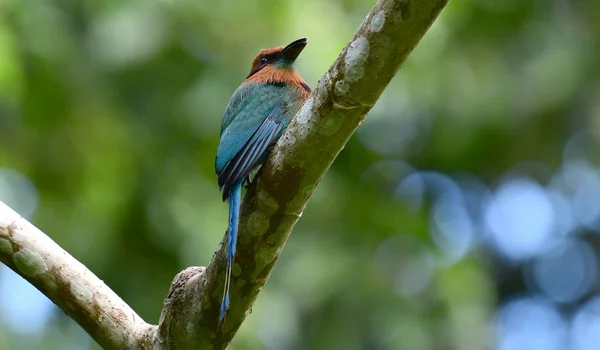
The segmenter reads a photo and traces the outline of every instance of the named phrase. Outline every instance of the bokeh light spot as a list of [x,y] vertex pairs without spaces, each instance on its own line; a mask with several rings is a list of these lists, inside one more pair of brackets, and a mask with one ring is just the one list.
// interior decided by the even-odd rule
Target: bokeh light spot
[[53,303],[33,286],[4,265],[0,265],[0,316],[12,331],[19,333],[24,333],[33,334],[41,332],[56,309]]
[[498,350],[564,350],[567,338],[567,327],[562,317],[553,305],[543,300],[525,297],[509,301],[509,302],[501,306],[497,314],[497,322],[496,327],[498,339]]
[[563,244],[558,245],[548,252],[534,261],[531,268],[531,274],[534,282],[542,293],[552,300],[563,303],[574,302],[588,291],[596,279],[596,257],[587,242],[577,239],[570,239]]
[[38,194],[36,189],[32,182],[23,174],[13,169],[5,168],[0,168],[0,198],[3,202],[25,218],[30,218],[35,210],[38,202]]
[[501,254],[510,259],[521,260],[531,258],[545,249],[551,234],[554,222],[554,214],[552,205],[544,189],[534,181],[522,178],[507,181],[498,188],[486,209],[485,216],[485,221],[491,237],[490,241]]
[[374,263],[380,270],[385,279],[390,282],[397,293],[403,296],[412,296],[418,294],[428,287],[432,277],[434,269],[434,263],[433,256],[428,248],[419,240],[415,237],[410,235],[402,234],[393,236],[383,241],[376,250],[374,256]]
[[596,296],[581,307],[575,315],[571,327],[571,348],[574,350],[594,350],[598,349],[600,342],[600,297]]

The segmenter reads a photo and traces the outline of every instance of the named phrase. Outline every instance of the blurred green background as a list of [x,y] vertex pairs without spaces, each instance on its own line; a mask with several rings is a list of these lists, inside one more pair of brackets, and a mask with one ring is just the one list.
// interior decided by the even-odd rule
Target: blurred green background
[[[600,3],[593,0],[452,0],[396,76],[355,136],[351,139],[314,194],[249,317],[232,342],[231,349],[489,349],[592,350],[600,344],[600,282],[598,272],[600,217],[600,180],[597,151],[600,126]],[[148,322],[156,324],[173,275],[189,265],[207,265],[226,227],[227,205],[221,202],[213,166],[222,113],[231,94],[249,72],[251,60],[260,48],[282,45],[304,35],[310,40],[299,60],[298,71],[313,88],[375,2],[362,0],[222,1],[185,0],[91,1],[1,0],[0,5],[0,199],[29,219],[100,277]],[[0,349],[98,349],[93,340],[42,295],[5,267],[0,265]]]

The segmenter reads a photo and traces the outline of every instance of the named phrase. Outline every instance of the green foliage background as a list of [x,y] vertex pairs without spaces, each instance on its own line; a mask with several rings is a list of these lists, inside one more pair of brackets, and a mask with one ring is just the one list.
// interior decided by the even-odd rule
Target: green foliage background
[[[408,277],[404,274],[412,259],[427,253],[437,262],[438,248],[431,239],[430,198],[417,207],[397,195],[396,188],[408,169],[429,170],[454,177],[467,174],[492,188],[518,164],[540,163],[547,171],[530,175],[542,183],[561,166],[564,145],[575,132],[586,130],[596,139],[600,109],[599,56],[600,3],[596,1],[453,0],[396,76],[355,137],[351,139],[315,193],[282,254],[272,276],[230,349],[482,349],[496,346],[490,321],[507,294],[528,290],[521,281],[501,283],[494,272],[506,266],[479,245],[452,263],[436,264],[429,279],[423,283],[419,267]],[[156,324],[173,275],[189,265],[207,265],[226,228],[227,207],[220,199],[213,164],[222,113],[230,96],[248,72],[257,49],[285,44],[304,35],[310,40],[299,61],[298,70],[312,87],[339,53],[374,3],[366,0],[218,1],[189,0],[131,1],[62,1],[0,0],[0,168],[5,174],[15,171],[29,180],[0,186],[0,199],[18,210],[31,210],[30,220],[99,276],[147,321]],[[98,347],[58,309],[42,329],[33,333],[13,331],[0,310],[0,349],[85,349]],[[425,285],[412,293],[404,290],[413,283]]]

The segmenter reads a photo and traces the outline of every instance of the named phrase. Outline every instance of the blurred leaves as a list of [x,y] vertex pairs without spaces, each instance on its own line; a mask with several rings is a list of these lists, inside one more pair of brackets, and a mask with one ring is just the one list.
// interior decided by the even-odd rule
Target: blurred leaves
[[[600,228],[593,194],[597,192],[598,119],[600,108],[598,42],[600,5],[594,1],[502,1],[452,1],[418,46],[318,188],[289,241],[270,280],[231,346],[236,349],[484,349],[497,340],[499,349],[536,348],[531,336],[543,337],[551,332],[584,350],[595,342],[588,328],[567,329],[565,320],[573,315],[574,325],[597,325],[597,273],[587,274],[576,299],[557,304],[554,299],[562,280],[547,280],[554,264],[596,264],[599,247],[592,238]],[[310,38],[297,69],[313,87],[373,4],[365,0],[221,1],[60,1],[6,0],[0,3],[0,199],[13,206],[92,270],[149,322],[156,323],[172,277],[187,265],[207,265],[226,227],[227,206],[221,203],[213,168],[221,115],[232,92],[247,75],[251,60],[260,48],[281,45],[303,35]],[[0,349],[87,348],[95,346],[66,316],[56,310],[33,335],[21,332],[5,305],[20,301],[3,297],[0,287]],[[547,319],[542,325],[519,330],[508,325],[529,311],[532,320]],[[549,248],[528,250],[523,259],[523,241],[536,238]],[[9,284],[8,269],[0,269],[0,285]],[[562,307],[577,312],[563,314]]]

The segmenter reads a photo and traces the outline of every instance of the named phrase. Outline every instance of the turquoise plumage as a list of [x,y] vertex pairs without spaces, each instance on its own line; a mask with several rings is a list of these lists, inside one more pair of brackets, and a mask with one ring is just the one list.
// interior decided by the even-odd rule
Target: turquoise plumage
[[220,307],[219,324],[223,322],[229,306],[229,289],[237,239],[240,203],[243,183],[249,180],[251,173],[266,160],[270,147],[277,142],[310,93],[309,87],[294,69],[293,65],[297,57],[306,45],[306,38],[301,38],[284,47],[261,50],[253,63],[250,74],[244,83],[235,91],[226,108],[221,127],[221,137],[215,160],[215,168],[223,200],[229,202],[229,220],[227,232],[227,268],[223,299]]

